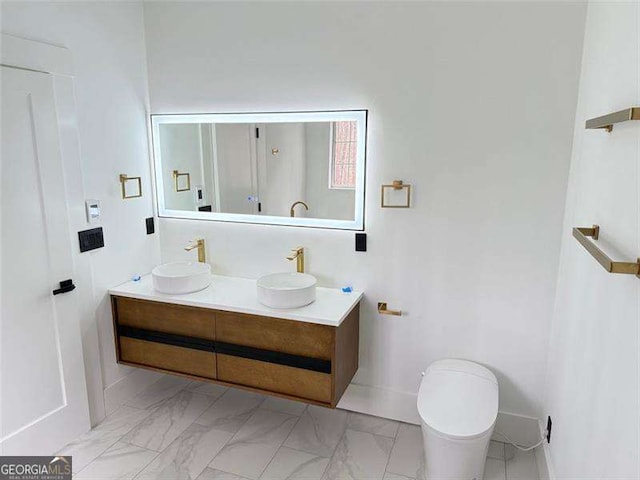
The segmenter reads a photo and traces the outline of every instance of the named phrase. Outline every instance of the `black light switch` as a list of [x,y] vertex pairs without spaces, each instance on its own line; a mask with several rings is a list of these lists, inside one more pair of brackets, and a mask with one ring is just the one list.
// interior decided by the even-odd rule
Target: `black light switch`
[[148,217],[150,218],[146,218],[145,223],[146,221],[146,232],[148,235],[153,234],[155,233],[154,218],[152,217]]
[[78,232],[79,244],[80,248],[80,252],[84,252],[104,247],[104,242],[103,231],[102,227],[96,228]]
[[366,252],[367,250],[367,234],[365,233],[356,233],[355,236],[355,250],[361,252]]

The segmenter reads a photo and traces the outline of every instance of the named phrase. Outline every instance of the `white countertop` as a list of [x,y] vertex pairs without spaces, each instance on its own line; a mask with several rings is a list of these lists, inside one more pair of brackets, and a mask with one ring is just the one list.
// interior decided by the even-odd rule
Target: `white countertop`
[[144,275],[141,280],[136,282],[130,281],[108,290],[111,295],[182,305],[286,319],[291,320],[333,326],[339,326],[363,296],[363,292],[356,292],[344,293],[339,289],[316,287],[316,301],[309,305],[293,309],[274,309],[260,304],[257,299],[256,280],[216,275],[212,275],[212,284],[204,290],[188,294],[178,295],[163,294],[154,290],[151,275]]

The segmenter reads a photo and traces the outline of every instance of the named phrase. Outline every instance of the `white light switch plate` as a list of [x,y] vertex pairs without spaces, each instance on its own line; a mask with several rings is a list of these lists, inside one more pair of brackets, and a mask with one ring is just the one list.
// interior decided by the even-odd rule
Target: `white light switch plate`
[[101,206],[99,200],[86,200],[85,202],[87,222],[90,224],[94,224],[99,223],[101,215]]

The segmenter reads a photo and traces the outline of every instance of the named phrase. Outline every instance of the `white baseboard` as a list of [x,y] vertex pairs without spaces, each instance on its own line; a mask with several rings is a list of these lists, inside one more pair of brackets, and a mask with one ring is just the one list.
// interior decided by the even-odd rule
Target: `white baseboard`
[[165,375],[160,373],[142,369],[134,369],[131,373],[109,386],[104,390],[105,408],[106,415],[109,415],[125,402]]
[[[535,456],[540,480],[556,480],[556,476],[551,457],[550,446],[545,440],[541,446],[535,449]],[[539,427],[540,433],[544,434],[546,427],[543,421],[539,421]]]
[[532,417],[511,413],[512,412],[499,411],[492,439],[501,442],[507,442],[506,438],[499,434],[503,433],[513,442],[519,445],[534,445],[540,441],[539,423],[539,419]]
[[[337,406],[342,409],[376,416],[413,424],[420,425],[420,418],[417,411],[417,395],[405,392],[401,392],[352,383],[347,389]],[[536,418],[500,411],[497,418],[496,425],[492,439],[503,442],[506,440],[496,432],[501,432],[507,435],[514,442],[523,445],[529,445],[537,443],[540,437],[539,422]]]

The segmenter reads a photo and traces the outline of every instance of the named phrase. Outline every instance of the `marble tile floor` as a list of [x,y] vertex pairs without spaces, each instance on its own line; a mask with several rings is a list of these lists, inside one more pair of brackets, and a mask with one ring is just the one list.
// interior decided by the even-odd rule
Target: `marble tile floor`
[[[214,385],[168,376],[161,379],[127,402],[93,429],[57,453],[73,456],[74,479],[79,480],[334,480],[424,480],[424,460],[420,427],[342,410],[334,410]],[[486,463],[485,480],[538,480],[534,454],[518,452],[502,443],[492,442]]]

